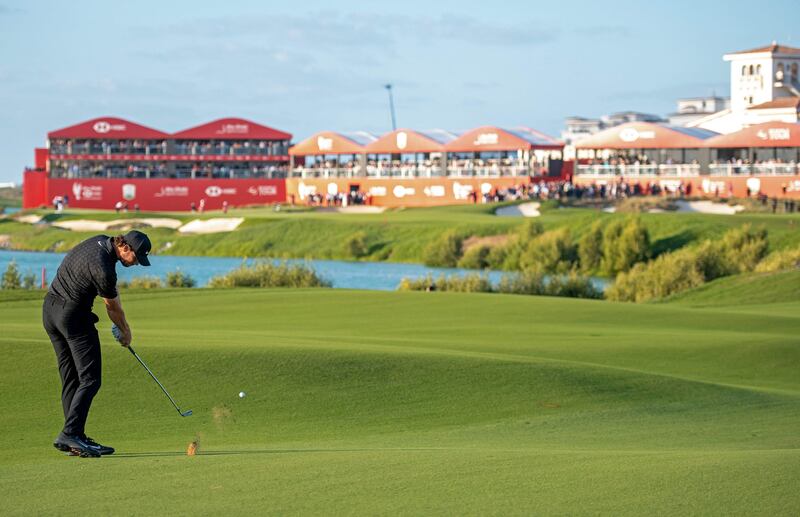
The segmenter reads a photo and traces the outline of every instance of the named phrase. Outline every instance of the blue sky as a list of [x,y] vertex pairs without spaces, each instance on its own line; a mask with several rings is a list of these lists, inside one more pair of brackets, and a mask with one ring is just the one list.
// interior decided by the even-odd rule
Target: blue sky
[[728,68],[721,54],[778,42],[800,47],[796,3],[788,1],[761,2],[577,2],[429,1],[360,2],[355,0],[286,2],[250,1],[18,1],[0,0],[0,181],[21,181],[23,167],[33,164],[33,147],[45,145],[46,132],[98,116],[115,114],[171,133],[222,116],[239,116],[291,132],[299,140],[319,130],[365,130],[381,133],[391,129],[384,83],[393,82],[399,127],[463,130],[480,125],[529,125],[558,137],[566,115],[596,116],[627,109],[664,114],[674,111],[676,97],[728,93]]

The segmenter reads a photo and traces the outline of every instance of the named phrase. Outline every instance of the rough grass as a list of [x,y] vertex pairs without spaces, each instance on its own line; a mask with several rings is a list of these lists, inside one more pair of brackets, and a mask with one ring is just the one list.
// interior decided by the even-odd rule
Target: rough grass
[[[104,383],[89,421],[89,435],[118,447],[118,455],[87,461],[58,454],[49,444],[61,424],[55,357],[40,324],[40,293],[0,294],[0,410],[6,417],[1,437],[0,480],[4,489],[2,514],[436,514],[596,514],[793,515],[800,504],[796,483],[800,475],[800,379],[797,375],[800,302],[749,306],[747,311],[719,306],[703,310],[678,304],[633,305],[570,299],[448,293],[386,293],[331,290],[162,290],[125,294],[124,301],[138,351],[192,417],[181,419],[139,365],[110,338],[108,321],[102,316]],[[200,441],[200,455],[188,458],[184,453],[192,440]],[[82,491],[65,479],[81,480]]]

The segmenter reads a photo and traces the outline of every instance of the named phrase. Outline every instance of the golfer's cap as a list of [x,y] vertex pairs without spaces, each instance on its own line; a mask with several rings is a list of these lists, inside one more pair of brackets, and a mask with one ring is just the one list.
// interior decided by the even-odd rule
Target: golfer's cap
[[124,235],[125,242],[131,247],[135,254],[139,263],[144,266],[150,266],[148,255],[151,250],[151,243],[146,234],[136,230],[133,230]]

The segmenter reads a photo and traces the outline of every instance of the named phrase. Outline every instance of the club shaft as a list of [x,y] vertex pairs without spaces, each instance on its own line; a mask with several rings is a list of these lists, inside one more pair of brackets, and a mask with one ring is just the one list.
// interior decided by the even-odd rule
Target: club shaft
[[182,414],[180,409],[177,405],[174,400],[167,391],[150,369],[138,355],[130,345],[128,349],[145,369],[153,379],[156,382],[178,412],[180,414]]

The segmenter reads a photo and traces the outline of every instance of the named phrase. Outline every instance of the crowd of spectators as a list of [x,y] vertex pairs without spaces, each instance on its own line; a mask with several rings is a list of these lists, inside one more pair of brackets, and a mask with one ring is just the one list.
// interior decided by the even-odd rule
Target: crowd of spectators
[[226,141],[228,140],[198,141],[182,141],[180,140],[175,143],[174,150],[174,154],[183,155],[208,155],[255,156],[284,156],[288,154],[289,142],[284,140],[276,141],[270,141],[258,140],[250,141],[246,140],[242,141],[238,140]]
[[372,205],[372,198],[370,194],[362,191],[351,191],[347,193],[340,192],[335,194],[329,193],[323,195],[319,193],[315,193],[308,195],[306,202],[307,206],[324,207],[344,207],[356,205]]
[[175,163],[159,162],[109,162],[79,161],[71,162],[55,160],[51,162],[51,177],[72,178],[191,178],[233,178],[237,179],[246,178],[282,178],[286,177],[288,166],[284,164],[280,164],[260,162],[199,162],[191,163],[179,162]]
[[255,162],[251,163],[247,162],[217,163],[205,162],[199,163],[176,163],[173,177],[182,178],[215,178],[220,179],[229,178],[233,179],[252,178],[282,178],[286,177],[288,166],[271,163]]
[[256,140],[252,141],[228,141],[224,140],[204,141],[176,141],[172,146],[168,140],[81,139],[51,139],[49,148],[51,155],[112,155],[119,154],[162,155],[171,154],[175,155],[250,156],[287,156],[289,147],[289,142],[285,140],[275,141]]
[[428,158],[419,161],[410,159],[402,160],[392,160],[384,158],[370,158],[367,162],[366,171],[368,177],[421,177],[442,176],[441,159],[437,157],[432,159]]
[[103,140],[91,139],[87,140],[53,139],[50,143],[50,155],[91,155],[132,154],[148,155],[167,154],[167,140]]

